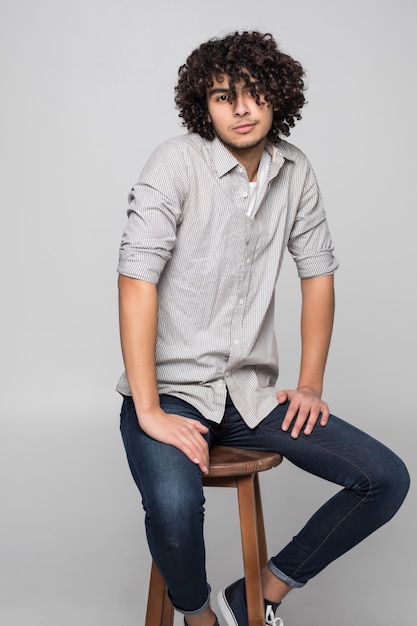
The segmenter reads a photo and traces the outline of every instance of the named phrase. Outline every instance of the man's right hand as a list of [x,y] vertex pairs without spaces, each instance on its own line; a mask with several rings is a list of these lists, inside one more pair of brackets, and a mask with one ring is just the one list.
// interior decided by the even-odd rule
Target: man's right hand
[[140,413],[138,417],[140,425],[144,432],[152,438],[163,443],[175,446],[185,454],[191,461],[199,466],[203,474],[207,474],[209,465],[209,450],[207,442],[202,435],[208,433],[208,428],[196,420],[178,415],[165,412],[160,408],[148,413]]

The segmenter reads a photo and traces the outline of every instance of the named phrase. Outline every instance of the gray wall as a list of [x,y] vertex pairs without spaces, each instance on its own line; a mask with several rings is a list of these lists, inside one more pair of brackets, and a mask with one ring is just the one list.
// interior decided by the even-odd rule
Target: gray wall
[[[309,87],[304,117],[291,137],[309,156],[320,181],[341,266],[337,274],[337,320],[326,382],[326,396],[333,411],[367,430],[397,450],[414,474],[416,426],[415,394],[416,302],[415,273],[415,113],[416,8],[412,0],[291,1],[225,2],[114,0],[1,0],[0,9],[1,117],[1,205],[2,305],[1,309],[0,560],[0,622],[8,626],[128,626],[141,623],[144,613],[149,562],[138,495],[130,477],[118,433],[119,398],[113,389],[122,367],[118,341],[115,270],[128,193],[151,149],[165,138],[182,132],[172,100],[177,68],[194,47],[211,36],[246,28],[273,32],[283,48],[306,65]],[[286,601],[282,614],[289,626],[351,624],[412,626],[417,610],[414,580],[416,507],[414,490],[394,520]],[[334,489],[286,464],[262,478],[270,550],[276,552]],[[241,564],[235,502],[230,493],[208,493],[207,534],[210,579],[214,590],[240,576]],[[282,387],[294,386],[297,374],[299,285],[291,260],[286,261],[278,290]]]

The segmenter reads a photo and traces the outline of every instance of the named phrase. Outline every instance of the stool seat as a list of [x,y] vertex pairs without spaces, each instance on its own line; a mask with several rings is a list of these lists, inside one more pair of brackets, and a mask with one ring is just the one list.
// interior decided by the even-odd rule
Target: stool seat
[[[203,485],[209,487],[234,487],[237,491],[241,533],[242,551],[246,589],[246,596],[248,611],[248,619],[250,626],[264,626],[265,620],[261,581],[261,570],[267,563],[267,552],[262,507],[258,474],[278,466],[282,461],[282,455],[274,453],[216,445],[210,450],[209,473],[202,478]],[[169,598],[165,584],[154,562],[151,570],[145,626],[173,626],[174,610]]]
[[215,445],[210,451],[209,474],[203,477],[203,483],[206,478],[246,475],[268,470],[279,465],[282,461],[282,456],[276,453],[257,451],[237,448],[219,445]]

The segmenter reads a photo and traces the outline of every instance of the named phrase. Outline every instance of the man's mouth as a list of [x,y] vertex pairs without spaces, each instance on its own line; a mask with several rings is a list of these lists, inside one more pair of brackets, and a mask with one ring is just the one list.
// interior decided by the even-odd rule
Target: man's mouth
[[241,133],[249,132],[256,124],[257,123],[251,122],[245,122],[234,126],[232,130]]

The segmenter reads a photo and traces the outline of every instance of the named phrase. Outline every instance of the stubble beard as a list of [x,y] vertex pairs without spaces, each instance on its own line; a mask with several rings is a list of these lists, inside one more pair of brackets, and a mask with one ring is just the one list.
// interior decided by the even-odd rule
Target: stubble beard
[[244,151],[252,149],[257,147],[265,141],[266,137],[261,138],[256,140],[249,141],[248,143],[241,144],[237,144],[230,142],[226,141],[220,137],[219,137],[225,146],[235,151]]

